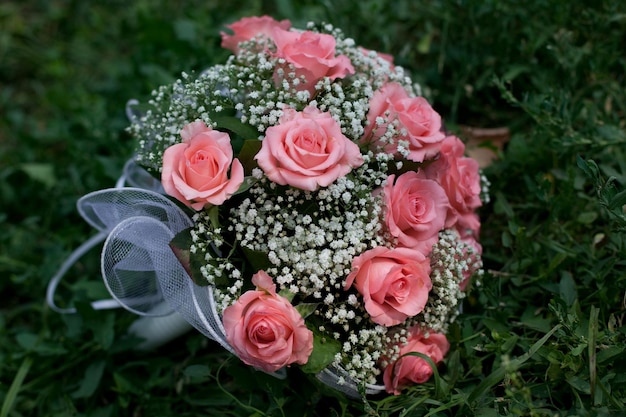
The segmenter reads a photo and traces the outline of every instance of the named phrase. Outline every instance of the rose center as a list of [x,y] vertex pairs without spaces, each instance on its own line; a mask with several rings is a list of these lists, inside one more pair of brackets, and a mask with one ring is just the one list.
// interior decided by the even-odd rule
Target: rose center
[[325,51],[322,45],[321,41],[322,39],[318,36],[314,36],[308,33],[304,33],[298,40],[296,47],[300,52],[307,56],[312,57],[317,57],[322,58],[327,56],[329,51]]
[[218,169],[215,158],[211,153],[204,150],[199,150],[193,154],[186,164],[199,174],[209,176],[213,176]]
[[275,339],[275,335],[271,327],[264,321],[257,325],[254,329],[253,334],[253,338],[255,342],[259,344],[263,344],[272,343]]
[[386,299],[392,299],[398,302],[402,303],[408,295],[410,288],[405,278],[397,280],[393,282],[387,294]]
[[427,210],[427,206],[425,202],[421,197],[422,196],[413,196],[410,201],[410,206],[412,209],[412,213],[415,218],[419,218],[423,216],[426,212]]
[[309,152],[318,154],[323,152],[321,139],[318,133],[308,130],[299,135],[296,141],[297,146],[303,150]]

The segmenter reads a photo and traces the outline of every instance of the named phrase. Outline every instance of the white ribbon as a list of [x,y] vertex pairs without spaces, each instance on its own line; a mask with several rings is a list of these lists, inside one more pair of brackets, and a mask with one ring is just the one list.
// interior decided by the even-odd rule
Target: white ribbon
[[[49,282],[46,297],[48,305],[55,311],[65,314],[75,313],[76,309],[72,307],[62,308],[55,303],[55,294],[63,277],[74,263],[94,246],[104,241],[101,257],[101,268],[103,280],[113,299],[96,301],[91,304],[95,310],[122,307],[143,317],[132,325],[128,331],[145,339],[140,348],[156,347],[182,334],[193,326],[206,336],[220,343],[223,347],[232,352],[232,347],[227,343],[223,326],[215,308],[211,286],[202,287],[194,284],[168,245],[178,232],[193,226],[193,222],[186,213],[170,200],[157,191],[162,190],[160,183],[131,161],[125,165],[124,174],[114,188],[96,191],[82,197],[77,203],[79,214],[99,232],[74,251]],[[143,187],[124,187],[125,182]]]
[[[347,371],[341,368],[329,366],[316,375],[317,379],[329,386],[342,392],[352,398],[361,398],[362,396],[359,390],[359,385],[352,379],[350,377]],[[365,384],[364,389],[364,395],[374,395],[379,394],[385,391],[385,387],[383,385],[373,384]],[[339,377],[343,378],[343,382],[339,384]]]

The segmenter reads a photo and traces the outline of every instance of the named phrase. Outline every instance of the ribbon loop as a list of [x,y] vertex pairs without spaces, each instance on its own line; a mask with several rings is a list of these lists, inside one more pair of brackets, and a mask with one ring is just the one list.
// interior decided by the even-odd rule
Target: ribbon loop
[[80,214],[90,225],[100,231],[110,231],[125,219],[137,216],[146,216],[161,220],[175,234],[185,229],[193,226],[193,222],[182,210],[166,197],[154,191],[130,187],[99,190],[88,194],[78,200],[77,207]]
[[123,174],[119,179],[116,188],[120,188],[127,184],[131,187],[153,191],[160,194],[165,194],[165,192],[160,181],[136,163],[134,159],[129,159],[124,166],[123,170]]
[[105,242],[102,252],[101,263],[102,275],[106,286],[110,293],[124,308],[138,315],[148,315],[155,316],[171,314],[171,309],[160,310],[156,308],[164,302],[158,276],[165,275],[167,279],[187,279],[185,270],[170,250],[168,245],[174,234],[164,223],[157,219],[144,216],[135,216],[124,220],[111,231]]

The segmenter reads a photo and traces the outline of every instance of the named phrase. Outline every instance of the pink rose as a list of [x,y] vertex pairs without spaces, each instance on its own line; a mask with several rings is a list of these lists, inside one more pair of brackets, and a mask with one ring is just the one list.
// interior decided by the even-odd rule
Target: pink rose
[[480,226],[480,221],[474,211],[482,205],[480,197],[481,189],[479,169],[479,165],[476,160],[464,156],[465,146],[461,140],[454,136],[448,136],[442,143],[439,158],[424,169],[425,177],[436,180],[445,191],[450,203],[450,208],[447,216],[446,227],[456,226],[462,236],[466,230],[472,230],[477,236]]
[[255,17],[246,17],[226,27],[232,31],[232,36],[221,31],[222,42],[221,47],[232,50],[236,55],[240,50],[239,45],[241,42],[248,41],[256,37],[262,37],[267,39],[271,39],[274,28],[279,28],[287,30],[291,27],[291,23],[287,20],[277,21],[268,16]]
[[[196,210],[201,210],[206,204],[220,205],[234,193],[238,190],[244,179],[244,170],[239,160],[233,158],[233,152],[228,134],[213,130],[200,121],[196,121],[185,126],[180,132],[183,142],[168,147],[163,154],[163,162],[161,180],[164,189],[166,193]],[[227,175],[230,169],[230,179]]]
[[[435,156],[439,150],[440,144],[445,137],[441,130],[441,117],[423,97],[410,97],[405,89],[399,83],[388,83],[374,93],[370,101],[370,108],[367,116],[368,124],[361,139],[361,143],[371,143],[377,146],[381,146],[389,153],[397,153],[397,143],[391,144],[380,141],[387,129],[387,125],[395,122],[399,123],[398,129],[406,132],[400,135],[397,140],[408,141],[409,160],[420,162]],[[383,118],[384,122],[381,126],[376,123],[377,118]]]
[[456,219],[456,224],[453,226],[461,233],[471,233],[476,236],[479,236],[480,232],[480,227],[481,225],[479,216],[474,212],[469,212],[465,213],[459,213]]
[[259,271],[252,278],[252,282],[258,289],[248,291],[239,297],[236,303],[226,308],[223,313],[223,322],[227,339],[241,360],[245,363],[268,372],[274,372],[283,367],[292,363],[305,364],[308,360],[313,348],[313,334],[306,326],[302,317],[289,301],[276,293],[276,287],[269,275],[263,271]]
[[436,181],[422,178],[413,170],[400,175],[396,180],[394,175],[389,176],[383,190],[386,210],[385,215],[385,223],[390,234],[398,239],[399,245],[420,250],[424,255],[428,255],[432,249],[432,245],[438,241],[438,234],[444,227],[449,204],[445,191]]
[[427,337],[422,332],[418,326],[411,328],[408,343],[400,347],[400,353],[401,357],[396,361],[385,368],[383,378],[387,393],[399,395],[401,390],[406,387],[415,384],[420,384],[425,382],[433,375],[433,370],[427,361],[420,357],[416,356],[406,355],[414,352],[418,352],[428,356],[435,364],[441,362],[448,351],[450,346],[444,334],[430,332]]
[[313,107],[309,107],[300,112],[290,109],[286,109],[279,125],[270,127],[266,131],[261,148],[255,157],[260,167],[270,180],[281,185],[288,185],[305,190],[313,191],[320,187],[326,187],[332,183],[338,178],[347,174],[353,168],[360,166],[363,162],[358,146],[342,134],[339,124],[331,117],[330,113],[323,113]]
[[353,259],[351,272],[346,279],[345,290],[353,285],[363,297],[365,308],[374,323],[386,326],[391,326],[402,323],[406,318],[414,316],[422,311],[428,299],[428,295],[432,285],[430,278],[430,264],[423,254],[417,251],[406,248],[400,248],[390,249],[386,247],[376,247]]
[[[297,90],[307,90],[313,95],[315,91],[315,84],[325,76],[332,80],[345,77],[346,75],[356,73],[348,57],[343,55],[335,56],[336,39],[331,35],[316,33],[309,31],[301,32],[289,31],[278,28],[273,30],[273,39],[277,47],[276,56],[284,59],[295,68],[295,74],[297,78],[304,76],[306,82],[297,86]],[[288,80],[291,85],[291,79],[285,74],[282,78],[277,72],[274,77],[277,84],[281,82],[283,78]],[[287,67],[283,67],[286,74],[290,71]]]

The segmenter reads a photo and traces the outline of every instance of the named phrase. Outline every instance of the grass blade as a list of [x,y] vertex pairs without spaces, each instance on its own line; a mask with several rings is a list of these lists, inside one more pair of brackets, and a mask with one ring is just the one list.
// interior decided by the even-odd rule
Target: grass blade
[[596,356],[596,343],[598,328],[598,321],[599,309],[592,305],[589,322],[588,337],[589,372],[590,395],[594,405],[596,402],[596,385],[597,379]]
[[23,361],[11,385],[3,403],[2,408],[0,412],[0,417],[7,417],[12,408],[16,398],[22,386],[23,382],[26,377],[33,362],[32,358],[26,357]]

